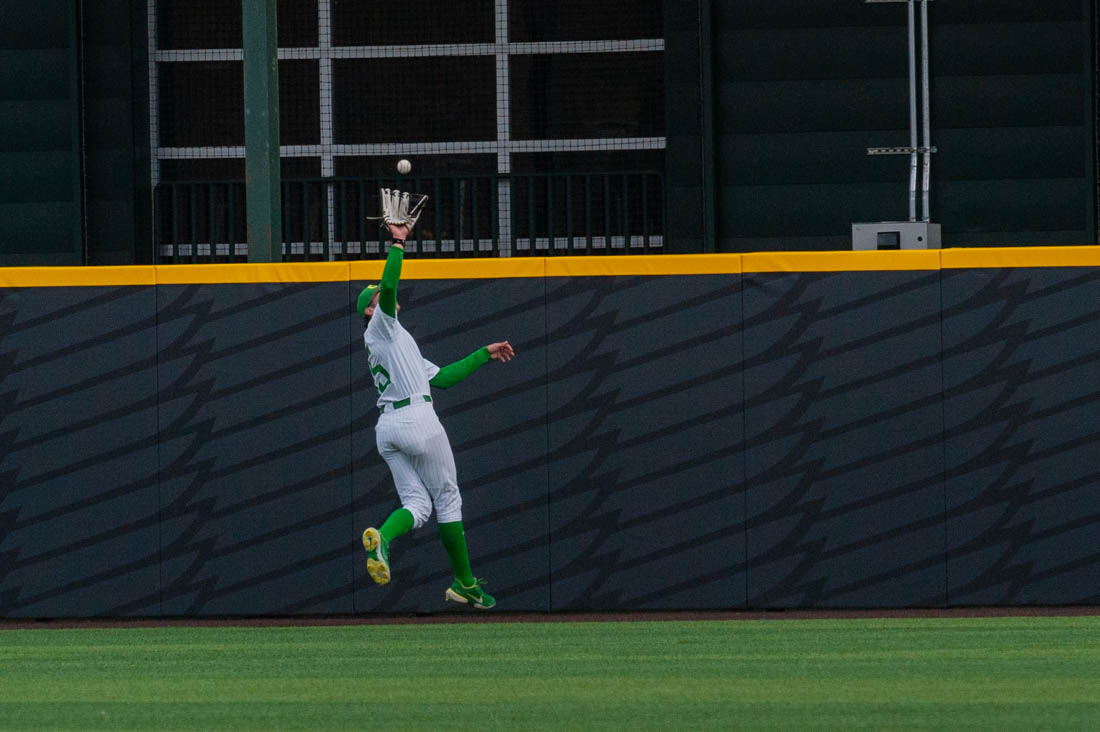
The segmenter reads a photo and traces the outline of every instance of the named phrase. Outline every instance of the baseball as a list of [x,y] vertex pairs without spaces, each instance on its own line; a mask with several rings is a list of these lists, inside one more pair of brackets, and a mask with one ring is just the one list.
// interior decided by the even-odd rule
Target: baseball
[[397,164],[397,169],[400,174],[408,174],[411,170],[411,164],[409,160],[405,159],[401,159]]

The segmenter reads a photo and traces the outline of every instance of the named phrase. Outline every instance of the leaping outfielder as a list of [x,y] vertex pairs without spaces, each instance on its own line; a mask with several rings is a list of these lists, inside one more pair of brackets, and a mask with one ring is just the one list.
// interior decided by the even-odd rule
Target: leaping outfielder
[[493,608],[497,601],[483,589],[484,580],[475,578],[471,570],[461,513],[462,502],[456,478],[456,466],[449,440],[433,408],[430,386],[445,389],[457,384],[490,360],[506,362],[514,358],[514,351],[507,341],[489,344],[463,359],[442,368],[424,359],[414,339],[398,320],[397,290],[406,240],[416,222],[426,197],[419,197],[410,208],[410,194],[382,188],[382,218],[393,238],[380,284],[366,286],[358,296],[357,311],[367,320],[364,337],[370,367],[379,395],[377,404],[380,414],[376,427],[377,449],[390,468],[402,507],[394,511],[381,526],[367,528],[362,535],[370,577],[379,585],[390,582],[390,544],[401,535],[426,523],[434,504],[441,540],[451,561],[455,580],[445,592],[445,599],[483,609]]

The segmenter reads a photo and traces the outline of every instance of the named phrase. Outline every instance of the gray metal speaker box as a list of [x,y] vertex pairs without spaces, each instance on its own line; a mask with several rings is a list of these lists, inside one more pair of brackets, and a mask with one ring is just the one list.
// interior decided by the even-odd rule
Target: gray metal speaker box
[[931,249],[941,249],[941,224],[926,222],[907,222],[852,223],[852,250]]

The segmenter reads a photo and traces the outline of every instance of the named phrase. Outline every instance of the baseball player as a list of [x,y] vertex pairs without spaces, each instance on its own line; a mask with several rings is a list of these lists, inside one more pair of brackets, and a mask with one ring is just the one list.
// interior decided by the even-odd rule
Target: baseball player
[[452,564],[455,580],[445,592],[445,599],[483,609],[493,608],[497,601],[483,589],[484,580],[476,578],[471,571],[461,514],[462,502],[456,478],[456,467],[449,440],[434,410],[429,387],[448,388],[464,379],[490,360],[508,362],[515,353],[507,341],[489,344],[457,362],[441,368],[424,359],[415,341],[398,319],[397,289],[403,258],[403,245],[416,218],[410,224],[386,222],[393,238],[380,284],[366,286],[358,297],[357,310],[367,321],[364,337],[371,372],[379,393],[376,438],[378,450],[390,468],[402,506],[393,512],[381,526],[367,528],[362,535],[370,577],[379,585],[390,582],[390,545],[397,537],[426,523],[434,505],[440,537]]

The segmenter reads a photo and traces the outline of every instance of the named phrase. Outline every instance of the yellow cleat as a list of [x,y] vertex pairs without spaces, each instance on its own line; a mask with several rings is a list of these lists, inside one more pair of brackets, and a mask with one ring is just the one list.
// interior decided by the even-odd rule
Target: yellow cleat
[[376,528],[371,527],[363,531],[362,542],[368,556],[367,561],[367,570],[372,579],[379,585],[387,584],[391,578],[388,556],[388,543]]

